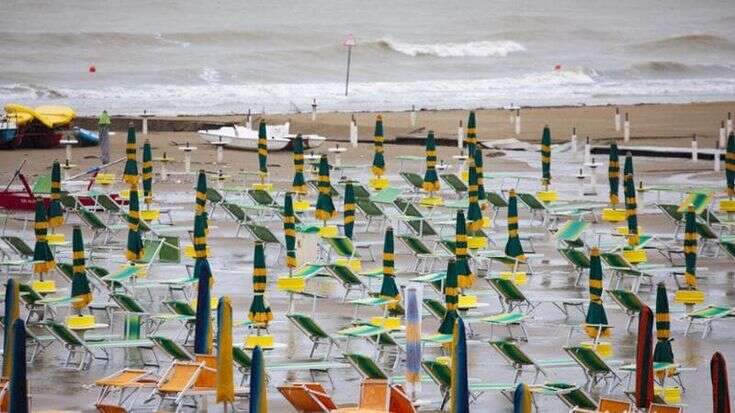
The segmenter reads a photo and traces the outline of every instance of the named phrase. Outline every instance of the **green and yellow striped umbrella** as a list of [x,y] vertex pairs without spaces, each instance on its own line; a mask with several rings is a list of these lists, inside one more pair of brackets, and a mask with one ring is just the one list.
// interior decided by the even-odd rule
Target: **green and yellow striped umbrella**
[[85,261],[85,252],[81,227],[75,225],[73,229],[72,241],[73,261],[73,273],[71,287],[71,297],[75,299],[71,305],[76,309],[80,311],[89,305],[93,298],[86,272]]
[[628,238],[628,245],[632,247],[638,246],[640,242],[640,237],[638,233],[637,206],[636,197],[636,193],[633,175],[627,173],[624,177],[624,191],[626,211],[626,216],[628,231],[627,240]]
[[455,322],[458,317],[459,290],[458,277],[456,269],[456,263],[455,259],[450,259],[447,266],[447,271],[444,286],[444,291],[446,312],[438,330],[439,334],[452,334]]
[[623,172],[623,178],[627,175],[634,175],[633,159],[632,152],[628,151],[625,158]]
[[617,144],[613,142],[610,144],[609,155],[608,173],[609,187],[609,194],[610,203],[614,209],[619,202],[619,189],[620,175],[619,154]]
[[13,366],[13,323],[20,318],[20,295],[18,282],[13,278],[9,278],[6,285],[3,321],[4,333],[3,361],[2,370],[2,377],[10,377]]
[[505,253],[507,256],[515,258],[520,261],[525,261],[526,258],[519,238],[519,227],[518,214],[517,199],[515,189],[511,189],[509,193],[507,212],[507,219],[508,237],[505,248]]
[[49,228],[57,228],[64,224],[64,217],[60,201],[61,195],[61,171],[59,162],[55,160],[52,165],[51,180],[51,186],[50,203],[48,209],[48,224]]
[[267,133],[266,122],[263,120],[261,120],[259,125],[258,142],[258,155],[259,175],[262,182],[267,178],[268,173],[267,162],[268,155],[267,138]]
[[233,360],[233,336],[232,305],[229,296],[220,297],[217,308],[217,364],[216,387],[216,403],[230,403],[234,402],[234,383]]
[[353,235],[355,219],[355,209],[356,207],[354,190],[352,182],[347,182],[345,185],[344,206],[343,204],[344,213],[344,235],[352,240]]
[[[383,277],[380,292],[380,296],[387,299],[400,300],[400,293],[395,281],[395,267],[394,244],[394,236],[392,227],[388,227],[385,233],[383,253]],[[389,312],[391,312],[399,307],[397,301],[396,303],[388,305]]]
[[292,145],[294,169],[294,176],[292,186],[292,191],[297,194],[302,195],[306,194],[307,192],[306,184],[304,176],[304,165],[303,142],[301,134],[298,134],[292,141]]
[[541,141],[541,156],[542,178],[542,185],[548,188],[551,182],[551,175],[550,171],[551,159],[551,136],[550,129],[547,124],[543,130]]
[[195,203],[194,207],[195,217],[203,214],[204,218],[203,222],[204,228],[204,236],[208,235],[208,213],[206,212],[207,190],[207,181],[206,174],[204,170],[199,170],[198,174],[195,197]]
[[731,132],[728,137],[725,160],[725,167],[727,186],[727,190],[728,196],[732,198],[735,194],[735,132]]
[[128,261],[136,261],[142,259],[144,252],[144,247],[139,228],[140,222],[139,201],[137,185],[132,185],[129,194],[129,210],[128,227],[127,250],[126,257]]
[[596,338],[599,330],[601,337],[606,337],[610,335],[610,329],[607,327],[599,327],[608,325],[608,319],[604,308],[602,299],[603,287],[603,275],[599,248],[595,247],[591,249],[590,259],[589,280],[589,295],[590,301],[587,312],[585,322],[585,331],[589,337]]
[[[468,180],[468,200],[469,198],[467,218],[469,222],[469,231],[474,234],[482,229],[483,220],[482,211],[479,204],[478,187],[478,176],[475,159],[471,158],[469,163]],[[477,149],[476,153],[480,151]]]
[[477,145],[474,152],[473,158],[476,169],[477,176],[478,194],[478,200],[481,201],[486,199],[484,188],[484,173],[483,156],[482,151],[479,145]]
[[152,149],[149,140],[146,139],[143,148],[142,163],[142,177],[144,202],[149,209],[153,202],[153,190],[152,192],[153,174]]
[[256,242],[254,249],[253,278],[253,298],[248,315],[248,319],[252,322],[260,326],[267,328],[269,322],[273,319],[273,315],[265,297],[265,293],[267,280],[267,273],[265,256],[264,251],[264,246],[262,242]]
[[36,239],[34,247],[34,273],[42,274],[55,269],[55,261],[47,240],[48,228],[48,224],[46,214],[46,208],[42,199],[37,197],[36,201],[34,230]]
[[467,147],[468,153],[468,157],[474,157],[474,153],[477,146],[476,123],[476,116],[474,111],[470,111],[467,123],[466,139],[465,140]]
[[284,195],[284,204],[283,223],[286,252],[286,265],[290,272],[297,267],[296,252],[296,243],[295,218],[293,204],[292,193],[289,192]]
[[674,357],[671,345],[670,322],[670,317],[668,300],[666,287],[664,282],[660,282],[657,287],[656,306],[656,328],[657,342],[654,351],[653,362],[674,363]]
[[319,192],[316,205],[315,216],[317,220],[326,221],[334,218],[337,216],[337,212],[334,206],[331,196],[331,187],[329,171],[330,167],[327,157],[324,153],[320,158],[319,169],[319,180],[318,182]]
[[694,207],[690,205],[687,209],[685,216],[684,252],[685,256],[685,282],[688,289],[693,290],[697,289],[696,267],[698,235],[696,225],[696,217]]
[[378,115],[376,119],[373,143],[374,143],[374,154],[372,166],[372,172],[375,177],[378,178],[382,177],[385,173],[384,144],[384,137],[382,116]]
[[[213,342],[213,330],[211,320],[210,310],[212,277],[210,273],[203,273],[201,271],[195,275],[197,278],[197,288],[196,292],[197,298],[195,313],[194,350],[194,354],[211,354]],[[204,262],[207,259],[197,259],[197,264]],[[195,270],[202,268],[201,264],[197,266]]]
[[458,285],[462,288],[468,288],[472,286],[474,280],[474,276],[470,268],[468,250],[468,239],[466,231],[466,223],[464,214],[462,210],[458,210],[456,214],[455,241],[456,270],[458,278]]
[[437,158],[436,145],[433,131],[429,131],[425,145],[426,167],[423,183],[423,189],[428,192],[433,193],[439,191],[440,185],[436,169]]
[[135,128],[131,125],[128,130],[126,149],[126,161],[123,174],[123,182],[125,182],[132,186],[138,184],[139,178],[139,174],[137,164],[137,149]]
[[198,265],[199,260],[206,260],[208,257],[207,250],[206,223],[207,219],[205,214],[200,214],[194,216],[194,227],[192,241],[193,241],[194,257],[197,262],[195,265],[195,278],[196,276],[196,265]]

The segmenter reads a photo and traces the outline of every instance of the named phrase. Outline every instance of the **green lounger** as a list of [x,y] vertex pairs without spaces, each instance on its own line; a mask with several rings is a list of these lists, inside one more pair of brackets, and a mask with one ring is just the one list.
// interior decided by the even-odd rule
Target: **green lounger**
[[502,340],[500,341],[489,341],[490,346],[498,352],[507,363],[515,370],[514,383],[517,383],[526,367],[532,367],[535,373],[532,383],[536,383],[540,374],[543,374],[546,378],[548,375],[546,368],[565,367],[573,367],[577,365],[571,358],[565,358],[536,361],[529,356],[513,341],[508,341]]
[[625,313],[627,317],[626,327],[626,331],[629,331],[633,321],[639,314],[642,310],[645,304],[642,301],[634,292],[626,290],[605,290],[613,300]]
[[577,308],[584,314],[584,305],[589,300],[582,298],[548,298],[532,301],[511,281],[498,277],[487,279],[493,289],[497,292],[502,305],[505,311],[512,312],[516,309],[526,308],[526,314],[530,314],[537,309],[540,304],[549,303],[558,309],[567,317],[569,316],[569,308]]
[[411,189],[415,192],[421,191],[423,188],[423,177],[415,173],[411,172],[400,172],[399,174],[409,185]]
[[587,391],[603,381],[607,386],[607,393],[612,392],[616,386],[622,383],[622,379],[595,351],[589,348],[578,346],[564,347],[565,352],[582,368],[587,379]]
[[596,402],[583,390],[578,386],[571,384],[559,382],[546,382],[543,386],[544,389],[552,392],[570,409],[580,409],[592,411],[596,411],[598,406]]
[[735,317],[735,308],[732,307],[710,305],[702,309],[696,310],[687,314],[686,317],[690,320],[685,331],[685,336],[687,335],[694,324],[702,324],[704,327],[702,334],[702,338],[705,338],[711,330],[711,325],[713,321],[722,319]]
[[560,226],[555,235],[555,238],[558,243],[562,243],[569,247],[579,248],[584,246],[584,242],[580,238],[590,225],[589,222],[577,220],[570,220]]
[[460,196],[468,191],[468,187],[456,174],[450,173],[440,174],[440,178],[458,195]]
[[[312,361],[314,360],[302,361],[275,362],[268,360],[265,367],[267,372],[286,371],[300,371],[321,372],[326,373],[331,381],[333,381],[329,370],[337,368],[348,368],[350,364],[333,361]],[[249,378],[252,361],[251,357],[240,347],[233,347],[233,361],[235,365],[242,374],[240,386],[244,385]]]
[[297,313],[286,314],[287,319],[293,323],[313,344],[309,354],[309,358],[312,358],[319,345],[326,342],[329,346],[325,356],[326,360],[330,357],[333,346],[338,344],[313,318],[305,314]]
[[[434,361],[423,361],[422,366],[431,379],[437,384],[442,395],[442,402],[440,408],[441,411],[449,399],[451,384],[451,371],[449,367],[441,363]],[[490,391],[495,392],[503,392],[512,391],[517,386],[513,383],[491,383],[470,379],[469,381],[470,403],[474,402],[483,394]]]
[[589,258],[582,249],[576,248],[562,248],[557,250],[562,257],[566,259],[574,268],[577,273],[577,277],[575,282],[575,286],[579,286],[579,284],[585,272],[589,270],[591,264]]

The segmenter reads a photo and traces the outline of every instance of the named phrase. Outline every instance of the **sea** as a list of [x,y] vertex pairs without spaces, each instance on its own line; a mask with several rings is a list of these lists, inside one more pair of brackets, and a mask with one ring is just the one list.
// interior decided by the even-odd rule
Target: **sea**
[[[0,7],[0,104],[70,105],[80,114],[98,114],[103,108],[114,114],[217,114],[253,112],[278,113],[310,111],[315,101],[319,110],[392,110],[598,104],[735,100],[735,3],[731,0],[468,0],[460,1],[254,0],[164,0],[2,0]],[[344,42],[351,36],[356,44],[352,47],[348,95],[345,90],[348,49]]]

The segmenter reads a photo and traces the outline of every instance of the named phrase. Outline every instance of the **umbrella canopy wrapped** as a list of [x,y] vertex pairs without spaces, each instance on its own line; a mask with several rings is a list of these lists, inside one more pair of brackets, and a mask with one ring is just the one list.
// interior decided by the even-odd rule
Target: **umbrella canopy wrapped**
[[153,172],[152,151],[150,142],[147,138],[143,146],[142,162],[142,179],[144,203],[149,207],[153,204],[153,193],[152,189],[153,177]]
[[419,310],[419,306],[416,288],[408,288],[406,294],[406,371],[406,383],[416,386],[420,383],[421,359],[421,320]]
[[474,111],[470,111],[468,118],[467,125],[466,137],[465,141],[467,145],[468,155],[470,157],[474,157],[474,153],[476,149],[477,145],[476,124],[476,116]]
[[217,364],[216,387],[216,403],[234,403],[234,385],[233,362],[233,335],[232,306],[230,298],[226,296],[219,299],[217,309]]
[[[380,292],[380,296],[387,299],[400,300],[400,293],[395,281],[395,275],[394,236],[392,227],[388,227],[385,232],[383,252],[383,277]],[[393,312],[398,306],[397,302],[388,305],[389,312]]]
[[212,343],[213,333],[211,325],[210,308],[210,300],[211,296],[210,292],[211,274],[206,274],[198,273],[196,310],[195,323],[194,350],[195,354],[211,354],[212,350]]
[[262,181],[266,179],[268,174],[267,161],[268,156],[267,137],[267,132],[265,120],[261,120],[259,124],[258,143],[257,145],[258,149],[258,155],[259,175]]
[[551,178],[550,170],[551,156],[551,136],[549,127],[545,126],[543,130],[541,141],[541,155],[542,177],[542,184],[546,187],[550,186]]
[[55,160],[52,165],[51,180],[51,186],[50,203],[48,209],[48,224],[49,228],[57,228],[64,224],[64,217],[60,201],[61,195],[61,171],[59,162]]
[[653,356],[653,362],[674,363],[674,357],[671,345],[670,324],[670,320],[669,307],[666,287],[664,282],[660,282],[657,287],[656,306],[656,329],[657,341]]
[[283,225],[286,251],[286,265],[289,269],[289,271],[297,267],[296,252],[296,242],[295,219],[292,195],[289,191],[284,197]]
[[254,323],[267,327],[268,323],[273,319],[273,315],[264,295],[266,290],[267,276],[266,264],[264,250],[264,246],[262,242],[256,242],[254,249],[253,276],[253,299],[249,310],[248,319]]
[[20,296],[19,291],[19,286],[17,282],[14,278],[9,278],[6,285],[4,309],[3,322],[4,331],[2,377],[10,377],[13,366],[13,335],[15,321],[19,319],[20,314],[19,305]]
[[435,140],[433,131],[429,131],[425,144],[426,169],[422,186],[424,190],[431,193],[439,191],[440,185],[436,169],[437,157]]
[[610,144],[609,155],[608,170],[609,192],[610,203],[614,208],[619,202],[619,193],[620,173],[619,156],[617,144],[613,142]]
[[12,324],[13,330],[13,364],[8,385],[9,392],[8,409],[8,413],[26,413],[30,412],[30,408],[28,400],[28,391],[26,357],[26,328],[23,320],[18,319]]
[[467,352],[465,328],[464,322],[461,318],[457,318],[453,331],[453,337],[451,355],[450,413],[469,413],[469,391],[467,361]]
[[384,137],[382,116],[378,115],[376,119],[373,142],[374,144],[374,153],[372,165],[372,172],[374,176],[378,178],[382,177],[385,173],[384,144]]
[[55,268],[55,261],[47,240],[48,228],[48,224],[46,216],[46,209],[43,201],[40,197],[36,199],[34,229],[36,241],[34,247],[34,273],[45,273]]
[[127,250],[126,257],[128,261],[136,261],[142,259],[144,252],[144,247],[139,228],[140,223],[139,200],[137,186],[133,185],[129,193],[129,201]]
[[696,268],[698,235],[696,225],[696,218],[694,208],[690,204],[685,214],[685,223],[684,246],[683,248],[685,256],[685,274],[684,276],[687,289],[696,290],[697,288]]
[[482,151],[479,145],[475,149],[473,159],[475,164],[477,176],[478,194],[478,200],[482,201],[482,200],[486,199],[484,188],[484,173],[483,156]]
[[608,324],[606,312],[604,308],[602,299],[603,287],[603,275],[599,248],[591,248],[589,276],[589,291],[590,301],[586,316],[585,322],[588,326],[584,327],[586,332],[591,338],[596,338],[599,330],[600,336],[609,336],[611,330],[607,327],[602,327]]
[[206,209],[207,193],[207,183],[206,174],[204,170],[199,170],[198,174],[195,197],[195,207],[194,205],[195,216],[201,215],[205,217],[203,221],[204,229],[204,236],[208,235],[208,221]]
[[344,211],[344,235],[352,240],[354,230],[355,214],[355,207],[356,209],[354,189],[352,182],[348,182],[345,184],[344,203],[343,207]]
[[268,413],[267,381],[267,377],[265,371],[265,364],[262,350],[260,346],[256,346],[253,351],[252,356],[252,362],[250,371],[249,388],[249,413]]
[[319,168],[319,183],[318,181],[319,192],[316,205],[315,216],[317,220],[326,221],[336,217],[337,213],[331,197],[331,187],[329,171],[330,167],[328,163],[327,156],[323,154],[320,159]]
[[304,177],[304,164],[303,141],[301,134],[298,134],[292,141],[292,148],[294,168],[294,175],[292,185],[292,190],[294,193],[302,195],[307,193],[306,183]]
[[470,268],[468,250],[468,239],[466,231],[466,226],[465,217],[463,211],[458,210],[456,214],[455,241],[456,270],[458,278],[458,285],[462,288],[468,288],[472,286],[474,280],[474,276]]
[[73,263],[73,273],[71,287],[71,297],[76,299],[70,304],[76,309],[80,311],[91,303],[93,296],[90,287],[89,281],[87,277],[85,265],[85,251],[83,241],[82,230],[78,225],[74,225],[72,239]]
[[725,167],[727,187],[727,194],[732,198],[735,193],[735,132],[731,132],[728,137],[725,161]]
[[507,219],[508,237],[505,248],[505,254],[510,257],[513,257],[521,261],[526,259],[519,237],[518,231],[519,229],[517,199],[515,190],[511,189],[509,193],[507,212]]
[[628,231],[627,240],[629,246],[634,247],[639,245],[640,239],[638,232],[637,207],[636,193],[633,175],[631,174],[626,174],[624,178],[624,189],[626,212],[626,216]]
[[[479,193],[478,176],[475,158],[470,159],[468,175],[468,207],[467,218],[469,222],[469,229],[472,234],[474,234],[482,229],[483,220],[482,213],[479,203]],[[476,149],[476,153],[480,152]]]
[[653,401],[654,394],[653,377],[652,339],[653,317],[653,313],[649,307],[644,305],[639,317],[637,342],[636,349],[636,366],[635,389],[635,402],[636,406],[643,409],[647,409]]
[[529,387],[524,383],[519,383],[516,387],[514,394],[513,401],[513,413],[533,413],[533,406],[531,394]]
[[[207,250],[206,225],[206,215],[202,214],[200,215],[195,215],[194,222],[193,243],[195,263],[195,277],[197,273],[196,269],[204,263],[203,260],[206,261],[208,257]],[[207,272],[209,265],[207,261]]]
[[444,286],[444,291],[446,312],[438,330],[439,334],[452,334],[455,326],[455,322],[458,317],[459,285],[455,259],[450,259],[447,266],[447,270]]
[[139,173],[137,165],[137,149],[135,128],[131,125],[128,130],[126,149],[126,161],[123,174],[123,182],[125,182],[132,186],[134,185],[138,185],[139,177]]
[[628,151],[625,158],[623,172],[623,178],[627,175],[634,175],[633,159],[632,152]]
[[728,378],[726,362],[723,355],[719,352],[715,352],[712,357],[710,365],[710,369],[712,386],[713,413],[730,413],[730,404]]

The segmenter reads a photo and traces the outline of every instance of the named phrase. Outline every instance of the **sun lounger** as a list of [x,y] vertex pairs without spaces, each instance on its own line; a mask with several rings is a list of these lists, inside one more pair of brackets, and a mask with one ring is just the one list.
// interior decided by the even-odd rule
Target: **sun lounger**
[[413,267],[413,271],[417,271],[421,270],[426,271],[432,271],[435,261],[448,258],[453,255],[443,249],[436,251],[428,247],[420,237],[409,235],[399,235],[397,237],[408,249],[415,259]]
[[[95,381],[94,385],[99,387],[99,391],[96,403],[97,410],[104,413],[128,412],[124,405],[134,401],[134,396],[140,389],[154,388],[159,379],[154,375],[152,371],[138,369],[124,368],[124,369],[102,378]],[[116,404],[111,404],[104,400],[114,394],[119,394]]]
[[[451,383],[451,371],[449,367],[441,363],[434,361],[423,361],[422,366],[431,379],[438,385],[442,398],[440,409],[442,410],[449,399]],[[504,392],[511,391],[517,386],[513,383],[490,383],[470,379],[469,384],[470,402],[476,402],[479,397],[485,393],[490,391],[495,392]]]
[[276,201],[267,191],[259,189],[248,189],[247,192],[248,197],[251,199],[258,205],[269,208],[278,208],[280,207]]
[[565,352],[581,367],[587,379],[587,390],[589,391],[603,381],[606,385],[606,390],[609,394],[618,385],[622,383],[622,380],[612,367],[593,350],[589,348],[578,346],[564,348]]
[[195,356],[184,347],[173,340],[163,336],[150,336],[149,338],[156,347],[173,360],[178,361],[195,361]]
[[354,290],[360,291],[361,297],[367,291],[367,287],[352,270],[349,266],[337,264],[329,264],[322,267],[328,275],[332,277],[340,283],[345,290],[345,293],[342,299],[343,304],[345,302],[351,292]]
[[589,222],[572,219],[560,226],[555,234],[555,239],[557,243],[563,244],[567,247],[578,248],[583,247],[584,243],[581,239],[584,232],[588,229],[591,224]]
[[585,272],[589,270],[591,264],[589,258],[581,248],[562,248],[557,250],[562,257],[566,259],[574,268],[577,273],[577,277],[575,281],[575,286],[578,286]]
[[333,346],[338,344],[313,318],[305,314],[296,313],[286,314],[287,319],[293,323],[313,344],[309,354],[309,358],[313,357],[316,350],[320,344],[327,343],[329,346],[324,358],[328,359],[330,357]]
[[514,383],[517,383],[526,367],[532,367],[534,370],[534,377],[532,383],[536,383],[540,374],[543,374],[546,378],[548,375],[546,369],[550,368],[567,367],[572,367],[578,365],[572,360],[567,358],[544,360],[537,361],[528,356],[514,341],[508,341],[503,340],[499,341],[489,341],[490,346],[498,352],[507,363],[515,370]]
[[710,305],[707,307],[690,312],[686,316],[689,320],[687,327],[685,331],[685,337],[689,333],[691,329],[695,324],[699,324],[703,325],[702,338],[705,338],[711,330],[711,326],[714,321],[729,318],[735,317],[735,308],[731,307]]
[[444,173],[440,174],[440,178],[455,192],[458,197],[460,197],[468,191],[468,187],[456,174],[450,173]]
[[625,313],[627,318],[626,325],[626,331],[630,331],[630,327],[633,321],[639,314],[642,310],[643,306],[645,305],[637,294],[631,291],[623,290],[605,290],[613,300]]
[[690,206],[694,207],[694,211],[696,215],[700,214],[704,211],[708,209],[711,203],[713,193],[710,191],[694,191],[688,193],[686,197],[682,200],[678,206],[677,212],[684,214]]
[[93,235],[89,243],[91,245],[95,245],[97,240],[102,236],[104,236],[101,241],[101,245],[107,245],[116,234],[122,230],[128,228],[126,223],[107,224],[100,219],[95,213],[84,207],[80,207],[74,211],[79,217],[82,223],[88,227],[92,231]]
[[375,221],[379,222],[378,231],[381,231],[387,219],[387,217],[383,210],[374,202],[367,198],[356,197],[356,205],[358,209],[367,221],[365,228],[365,232],[369,232],[372,223]]
[[284,246],[280,239],[267,227],[251,221],[244,226],[253,239],[264,243],[266,247],[270,245],[275,245],[278,249],[275,261],[278,261],[283,253]]
[[[374,379],[388,380],[392,383],[398,384],[405,383],[405,375],[391,376],[386,372],[371,358],[361,354],[352,352],[354,353],[344,353],[343,355],[347,361],[363,378]],[[432,380],[427,376],[422,374],[421,379],[422,382],[429,382]]]
[[682,406],[675,406],[656,403],[652,403],[649,407],[648,413],[682,413]]
[[192,397],[187,394],[189,390],[193,389],[200,376],[206,370],[211,370],[206,366],[205,362],[188,362],[174,361],[162,376],[156,385],[149,399],[160,398],[159,403],[156,409],[158,412],[166,401],[172,402],[178,411],[179,407],[187,396]]
[[319,383],[290,383],[276,387],[279,391],[297,412],[309,413],[330,412],[337,409],[337,406]]
[[573,409],[597,411],[597,403],[582,389],[578,386],[571,384],[559,382],[548,382],[543,385],[544,390],[550,390],[564,403],[567,408],[574,410]]
[[530,300],[512,281],[498,277],[493,278],[488,278],[488,281],[491,286],[498,294],[501,304],[506,312],[512,312],[516,309],[525,309],[526,314],[530,315],[542,304],[549,303],[558,309],[567,317],[569,316],[569,308],[575,308],[584,314],[584,306],[588,300],[581,298],[547,298],[540,300]]
[[413,192],[417,192],[422,191],[423,187],[423,177],[415,173],[411,172],[400,172],[399,174],[409,186],[409,187]]
[[528,208],[532,215],[532,217],[540,220],[542,225],[547,227],[552,224],[556,220],[562,217],[578,219],[582,216],[587,215],[591,215],[592,219],[596,220],[594,213],[595,209],[602,208],[602,204],[582,203],[553,203],[547,204],[541,201],[533,193],[528,193],[518,192],[517,195],[520,202]]
[[674,267],[656,264],[643,263],[635,265],[631,263],[624,257],[622,253],[614,252],[604,252],[600,255],[603,261],[612,272],[612,276],[608,285],[618,290],[625,277],[633,277],[634,281],[632,291],[637,292],[644,277],[650,279],[656,274],[673,274],[677,272],[683,272],[684,267]]
[[[309,371],[310,373],[320,372],[326,373],[331,382],[330,370],[340,368],[349,368],[349,364],[340,362],[324,360],[310,360],[306,361],[293,361],[277,362],[267,361],[265,368],[267,372]],[[251,357],[240,347],[233,347],[233,361],[242,375],[241,381],[241,385],[247,381],[252,363]]]

